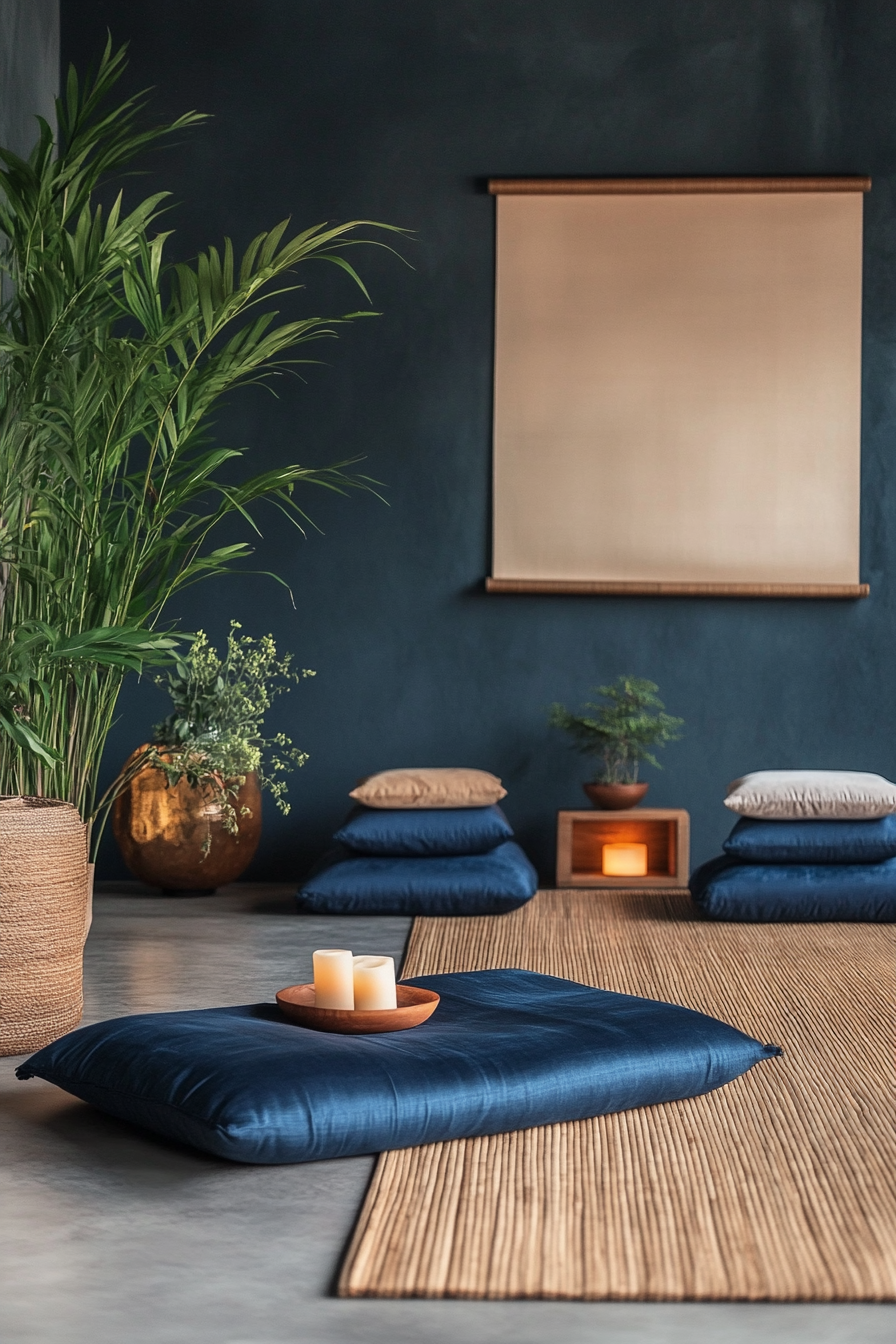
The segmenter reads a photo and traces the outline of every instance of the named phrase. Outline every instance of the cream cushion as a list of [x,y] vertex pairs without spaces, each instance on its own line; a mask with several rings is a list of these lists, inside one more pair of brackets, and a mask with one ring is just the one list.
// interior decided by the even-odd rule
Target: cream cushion
[[469,768],[448,767],[444,768],[411,768],[386,770],[368,777],[348,795],[368,807],[386,809],[461,808],[490,806],[505,797],[506,791],[497,777],[485,771]]
[[845,771],[782,770],[754,772],[732,782],[724,802],[730,810],[747,817],[786,820],[823,818],[832,820],[875,819],[896,811],[896,785],[877,774]]

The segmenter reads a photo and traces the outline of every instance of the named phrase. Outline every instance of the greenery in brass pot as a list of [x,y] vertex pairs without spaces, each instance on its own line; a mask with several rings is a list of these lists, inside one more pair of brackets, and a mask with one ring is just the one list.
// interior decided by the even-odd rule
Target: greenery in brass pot
[[213,535],[223,520],[241,521],[258,535],[253,506],[268,500],[300,528],[306,519],[296,491],[307,484],[338,491],[371,485],[342,462],[320,468],[285,461],[257,475],[244,471],[245,447],[212,443],[209,430],[224,396],[295,370],[298,346],[335,335],[335,325],[373,313],[349,313],[335,320],[279,311],[295,302],[297,268],[316,260],[336,265],[367,295],[344,250],[363,241],[362,221],[292,230],[288,218],[256,237],[239,257],[228,238],[186,262],[168,262],[170,230],[160,225],[169,192],[155,193],[136,203],[108,185],[128,171],[135,157],[204,119],[192,111],[162,126],[143,126],[143,95],[114,104],[109,98],[125,67],[124,52],[107,46],[94,76],[82,82],[72,68],[57,106],[58,134],[41,118],[38,141],[27,160],[0,148],[0,793],[57,797],[75,804],[88,824],[111,805],[124,780],[97,799],[97,774],[126,672],[171,662],[177,642],[162,624],[165,611],[187,586],[229,571],[252,552],[245,540],[217,545]]
[[597,757],[601,764],[599,772],[592,782],[602,784],[632,784],[637,782],[639,762],[646,761],[657,768],[661,765],[650,749],[680,739],[684,720],[665,713],[663,702],[657,697],[658,685],[646,679],[622,674],[612,684],[595,688],[595,693],[604,697],[604,703],[588,702],[583,706],[584,713],[577,716],[556,702],[550,709],[549,723],[570,733],[577,750],[586,755]]
[[[284,774],[305,764],[308,758],[283,732],[264,737],[263,721],[275,698],[314,673],[309,669],[293,670],[291,654],[279,657],[271,634],[258,639],[238,634],[240,624],[232,620],[225,654],[221,658],[201,630],[172,671],[155,679],[168,689],[174,708],[153,730],[153,743],[128,773],[147,764],[164,772],[170,786],[186,780],[189,785],[210,794],[221,806],[224,828],[233,835],[238,832],[240,815],[246,815],[247,809],[236,810],[237,795],[248,774],[256,772],[261,789],[269,791],[282,814],[290,812]],[[209,851],[210,832],[204,850]]]

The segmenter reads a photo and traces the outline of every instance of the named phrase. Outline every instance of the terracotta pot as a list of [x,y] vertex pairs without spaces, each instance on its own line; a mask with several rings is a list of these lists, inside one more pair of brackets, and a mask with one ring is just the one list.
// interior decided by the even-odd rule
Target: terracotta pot
[[[246,806],[251,814],[239,817],[239,835],[233,836],[224,829],[221,805],[214,798],[210,787],[192,788],[185,779],[170,787],[163,772],[148,765],[139,770],[113,807],[113,831],[128,868],[137,879],[172,893],[211,893],[219,886],[236,880],[249,865],[257,849],[261,832],[261,796],[256,774],[248,775],[233,804],[238,814]],[[203,847],[210,833],[212,844],[206,856]],[[129,760],[146,749],[144,745]]]
[[592,783],[584,784],[583,788],[594,807],[607,810],[621,810],[635,807],[642,800],[649,788],[649,783],[640,783],[628,784],[604,784]]

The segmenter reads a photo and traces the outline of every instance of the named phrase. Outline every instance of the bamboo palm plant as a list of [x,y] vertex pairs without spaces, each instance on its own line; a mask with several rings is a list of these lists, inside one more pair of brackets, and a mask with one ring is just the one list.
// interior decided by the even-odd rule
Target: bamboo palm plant
[[[288,370],[302,344],[334,335],[334,322],[315,317],[281,321],[270,301],[301,287],[292,276],[297,265],[316,258],[340,266],[367,295],[344,250],[369,238],[356,233],[367,221],[311,228],[290,236],[288,220],[255,238],[239,260],[229,240],[200,253],[191,264],[167,264],[159,219],[167,193],[155,193],[126,211],[121,193],[104,209],[110,175],[121,173],[138,153],[203,120],[193,111],[165,125],[142,129],[143,94],[110,106],[110,95],[125,66],[125,51],[108,45],[95,75],[82,83],[72,69],[57,107],[58,143],[45,120],[28,161],[0,149],[0,258],[5,296],[0,315],[0,792],[57,797],[74,803],[88,822],[96,815],[98,766],[126,672],[170,660],[176,640],[159,622],[169,601],[192,583],[226,572],[252,552],[246,541],[217,547],[210,537],[221,520],[235,514],[257,532],[251,506],[267,499],[301,527],[305,517],[294,488],[313,484],[337,491],[369,485],[344,462],[323,469],[288,464],[241,480],[235,468],[247,450],[210,443],[210,417],[224,394]],[[373,314],[349,313],[336,321]]]

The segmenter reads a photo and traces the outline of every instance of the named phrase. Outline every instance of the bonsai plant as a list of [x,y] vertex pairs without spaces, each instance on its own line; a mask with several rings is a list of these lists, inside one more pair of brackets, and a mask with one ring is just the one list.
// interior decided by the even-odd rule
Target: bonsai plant
[[258,639],[238,634],[240,624],[232,620],[225,654],[221,658],[200,630],[187,653],[168,674],[156,677],[156,683],[168,687],[174,710],[153,729],[153,741],[136,750],[121,772],[113,814],[113,829],[128,866],[140,879],[170,890],[208,890],[239,877],[254,856],[261,833],[261,790],[270,791],[280,812],[289,813],[284,773],[302,766],[308,758],[282,732],[265,738],[262,723],[274,699],[314,672],[307,669],[292,671],[292,654],[279,657],[271,634]]
[[650,748],[680,739],[683,720],[666,714],[655,683],[646,679],[622,674],[612,684],[595,688],[596,694],[605,697],[605,703],[587,702],[583,707],[585,714],[575,715],[557,702],[550,709],[549,723],[570,733],[576,748],[585,755],[596,757],[600,763],[594,780],[582,786],[595,806],[617,809],[636,805],[647,791],[648,783],[638,783],[638,765],[644,760],[657,768],[662,768]]
[[293,277],[296,267],[314,258],[336,265],[367,294],[343,250],[361,241],[358,221],[289,233],[288,219],[256,237],[238,259],[229,240],[175,266],[164,260],[170,232],[159,230],[165,192],[152,194],[126,211],[121,193],[106,207],[96,198],[138,153],[203,120],[193,111],[165,125],[141,129],[142,95],[110,107],[109,96],[124,67],[124,52],[107,45],[95,76],[82,84],[70,69],[64,97],[57,101],[59,139],[41,118],[39,140],[27,161],[0,149],[0,274],[5,278],[0,324],[0,792],[60,798],[75,804],[90,829],[99,805],[96,779],[122,681],[127,671],[170,661],[176,642],[160,623],[168,603],[189,585],[229,570],[252,551],[245,541],[215,547],[211,537],[220,521],[236,514],[255,529],[251,506],[268,499],[300,528],[306,517],[295,496],[296,486],[313,485],[339,491],[371,484],[339,463],[325,468],[286,464],[247,478],[235,471],[247,449],[210,445],[209,421],[224,394],[282,373],[298,362],[297,346],[335,335],[334,324],[314,316],[281,321],[272,303],[300,288]]

